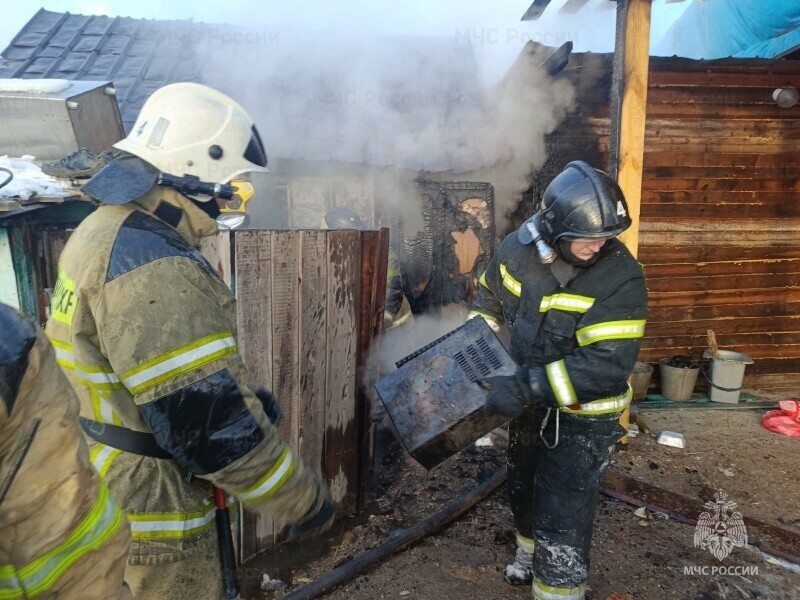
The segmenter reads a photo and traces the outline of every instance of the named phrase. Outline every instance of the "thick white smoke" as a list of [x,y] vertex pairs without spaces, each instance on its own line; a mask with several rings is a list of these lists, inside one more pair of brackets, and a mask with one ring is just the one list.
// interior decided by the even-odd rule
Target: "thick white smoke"
[[[529,183],[530,176],[546,159],[544,136],[555,128],[573,102],[573,92],[567,81],[553,81],[540,66],[544,56],[525,53],[515,64],[514,69],[501,83],[488,88],[483,82],[473,49],[475,41],[458,34],[447,37],[383,35],[360,32],[314,34],[253,28],[220,30],[213,41],[201,49],[204,57],[203,81],[219,88],[240,101],[254,116],[271,157],[311,161],[319,165],[347,163],[385,167],[374,171],[394,180],[411,181],[419,174],[446,173],[445,178],[487,181],[495,186],[496,215],[501,224],[506,212],[513,210]],[[415,195],[408,185],[392,194],[393,182],[386,183],[377,197],[384,214],[400,214],[407,223],[420,213]],[[327,167],[326,173],[335,174],[336,168]]]

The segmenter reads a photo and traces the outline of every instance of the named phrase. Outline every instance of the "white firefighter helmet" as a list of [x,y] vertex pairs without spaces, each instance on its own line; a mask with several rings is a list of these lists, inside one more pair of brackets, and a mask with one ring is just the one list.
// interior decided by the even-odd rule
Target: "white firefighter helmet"
[[227,183],[244,173],[268,171],[266,153],[253,121],[241,106],[223,93],[204,85],[186,82],[171,84],[158,89],[146,100],[128,136],[113,146],[142,159],[162,172],[178,176],[193,175],[206,182]]

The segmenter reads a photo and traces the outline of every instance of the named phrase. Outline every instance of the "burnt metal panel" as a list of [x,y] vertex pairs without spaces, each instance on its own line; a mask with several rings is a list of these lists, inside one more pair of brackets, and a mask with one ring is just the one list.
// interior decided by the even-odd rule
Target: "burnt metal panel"
[[375,387],[403,444],[411,456],[429,470],[509,419],[501,415],[488,415],[483,412],[485,393],[475,381],[488,376],[513,374],[516,369],[515,363],[484,320],[476,318],[397,363],[398,369],[379,381]]

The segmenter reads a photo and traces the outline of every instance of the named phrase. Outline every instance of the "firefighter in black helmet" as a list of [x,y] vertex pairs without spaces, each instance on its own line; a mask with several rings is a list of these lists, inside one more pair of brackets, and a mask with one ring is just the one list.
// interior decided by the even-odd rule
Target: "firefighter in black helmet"
[[517,549],[514,562],[506,567],[505,579],[512,584],[531,584],[534,599],[580,600],[585,596],[593,518],[600,482],[608,467],[617,441],[624,433],[618,418],[631,401],[632,391],[626,382],[636,360],[645,325],[647,295],[643,270],[617,237],[631,225],[625,198],[613,178],[577,160],[569,164],[548,186],[542,199],[542,209],[504,240],[482,277],[470,317],[482,317],[496,327],[503,323],[509,328],[511,354],[520,367],[515,375],[485,379],[487,411],[512,417],[508,455],[510,500],[517,531]]

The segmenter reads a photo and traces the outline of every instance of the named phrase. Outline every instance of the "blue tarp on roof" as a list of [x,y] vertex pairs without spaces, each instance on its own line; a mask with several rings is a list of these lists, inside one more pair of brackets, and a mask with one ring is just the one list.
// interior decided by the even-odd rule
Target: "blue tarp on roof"
[[692,59],[713,59],[729,57],[752,58],[778,58],[800,48],[800,0],[695,0],[676,21],[658,44],[653,47],[652,54],[661,56],[675,54]]

